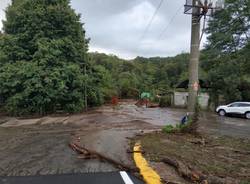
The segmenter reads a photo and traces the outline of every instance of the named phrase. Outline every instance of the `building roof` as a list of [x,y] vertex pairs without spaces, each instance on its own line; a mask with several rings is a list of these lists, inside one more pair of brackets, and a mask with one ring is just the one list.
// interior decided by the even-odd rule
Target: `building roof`
[[[182,82],[177,85],[176,88],[179,88],[188,89],[189,81],[190,80],[186,80]],[[199,82],[201,88],[206,89],[210,88],[210,86],[208,82],[200,79]]]

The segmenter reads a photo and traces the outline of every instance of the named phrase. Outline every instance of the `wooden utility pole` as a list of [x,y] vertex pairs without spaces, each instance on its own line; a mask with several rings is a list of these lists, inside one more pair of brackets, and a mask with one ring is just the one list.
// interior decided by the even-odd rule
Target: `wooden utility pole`
[[87,73],[86,64],[87,64],[85,61],[84,70],[85,81],[84,94],[85,108],[86,112],[88,109],[87,94]]
[[[191,46],[189,66],[189,87],[188,106],[188,111],[192,113],[193,112],[195,111],[195,106],[197,102],[199,85],[199,64],[200,50],[199,52],[200,44],[200,17],[199,13],[195,13],[193,14],[192,15],[192,21],[191,40]],[[197,5],[198,3],[198,1],[197,0],[193,0],[193,5]],[[198,9],[194,9],[193,11],[200,11],[200,9],[196,8]]]
[[[215,11],[220,10],[224,8],[224,0],[186,0],[186,2],[184,12],[186,14],[191,14],[192,16],[192,27],[190,55],[189,67],[189,71],[188,102],[188,111],[192,113],[195,111],[195,107],[198,99],[199,81],[199,68],[200,48],[200,42],[202,38],[204,32],[203,32],[200,37],[200,21],[203,16],[204,18],[204,25],[203,29],[204,31],[205,27],[206,16],[211,16],[213,15]],[[215,1],[215,3],[212,2]]]
[[214,3],[210,0],[186,0],[186,2],[184,12],[186,14],[191,14],[192,16],[192,20],[191,41],[191,49],[190,53],[189,70],[189,86],[188,107],[188,111],[192,113],[195,111],[195,107],[198,99],[199,81],[199,65],[200,49],[200,42],[202,38],[204,32],[203,32],[200,37],[200,21],[203,16],[204,18],[204,25],[203,29],[204,31],[205,27],[206,16],[213,16],[213,15],[215,11],[223,9],[224,5],[224,0],[218,0]]

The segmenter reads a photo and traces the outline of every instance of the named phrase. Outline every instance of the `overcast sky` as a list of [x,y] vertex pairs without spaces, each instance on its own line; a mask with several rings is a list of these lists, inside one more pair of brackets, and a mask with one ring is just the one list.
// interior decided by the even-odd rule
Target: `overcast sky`
[[[139,56],[149,57],[156,56],[173,56],[182,52],[189,52],[190,37],[191,17],[183,14],[183,6],[185,2],[184,0],[164,0],[150,27],[143,37],[143,34],[158,5],[159,5],[160,0],[72,0],[72,6],[76,11],[82,15],[82,21],[87,32],[87,37],[91,38],[90,47],[90,51],[95,51],[118,55],[119,57],[129,59]],[[4,10],[10,1],[11,0],[0,0],[0,20],[4,19]],[[160,36],[164,29],[166,30],[162,36]],[[0,24],[0,30],[2,27],[2,21]]]

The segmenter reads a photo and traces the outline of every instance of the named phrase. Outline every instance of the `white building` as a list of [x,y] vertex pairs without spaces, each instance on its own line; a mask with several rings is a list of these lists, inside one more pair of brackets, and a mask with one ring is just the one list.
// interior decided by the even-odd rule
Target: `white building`
[[[173,100],[174,104],[173,105],[177,107],[187,107],[188,101],[188,85],[189,81],[187,80],[185,81],[184,81],[177,86],[175,92],[174,90]],[[199,104],[200,105],[202,109],[207,109],[209,105],[209,95],[207,92],[203,92],[206,91],[209,87],[209,85],[205,82],[203,80],[199,80],[200,86],[202,90],[201,91],[198,96]]]
[[[175,91],[174,94],[174,106],[179,107],[187,107],[188,101],[188,92],[181,92]],[[208,108],[209,102],[209,94],[205,92],[201,92],[203,93],[200,93],[198,97],[199,103],[201,107],[201,108],[206,109]]]

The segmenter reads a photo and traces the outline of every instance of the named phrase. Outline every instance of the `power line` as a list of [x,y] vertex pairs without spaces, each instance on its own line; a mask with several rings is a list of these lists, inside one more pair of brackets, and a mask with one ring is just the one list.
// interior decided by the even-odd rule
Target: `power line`
[[163,0],[160,0],[159,4],[156,9],[154,13],[146,27],[141,37],[141,41],[145,36],[145,35],[148,31],[156,15],[163,3]]
[[160,40],[171,24],[175,18],[178,14],[181,9],[182,9],[183,5],[181,5],[172,17],[169,22],[160,34],[158,38],[158,40]]

